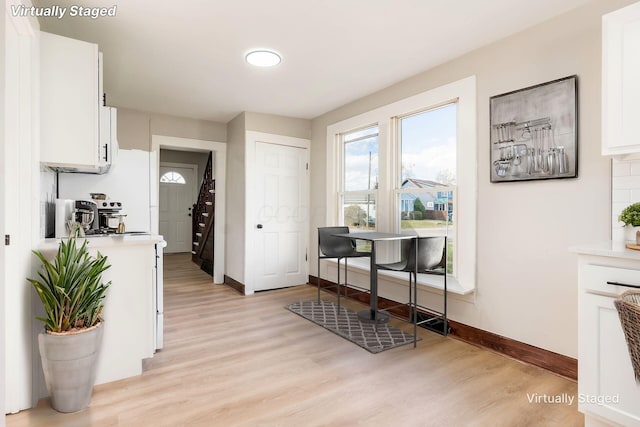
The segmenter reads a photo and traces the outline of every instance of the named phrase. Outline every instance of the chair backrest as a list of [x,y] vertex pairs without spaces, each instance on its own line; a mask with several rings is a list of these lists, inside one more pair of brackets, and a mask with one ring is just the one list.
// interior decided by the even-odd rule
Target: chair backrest
[[418,272],[422,272],[432,270],[446,260],[446,237],[442,236],[437,236],[435,237],[418,237],[411,240],[410,248],[408,254],[407,270],[414,270],[415,266],[415,256],[414,258],[415,245],[418,244],[418,252],[417,256],[418,268],[417,267]]
[[340,237],[333,236],[333,234],[342,234],[349,233],[349,228],[346,226],[332,226],[330,227],[318,227],[318,239],[320,251],[325,257],[340,257],[348,255],[355,251],[355,243],[353,240]]

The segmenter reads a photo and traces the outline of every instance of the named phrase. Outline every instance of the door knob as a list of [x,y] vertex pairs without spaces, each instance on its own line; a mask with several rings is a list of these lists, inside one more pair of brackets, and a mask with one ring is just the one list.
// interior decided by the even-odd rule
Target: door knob
[[258,229],[262,229],[263,227],[263,225],[261,224],[257,224],[256,228]]

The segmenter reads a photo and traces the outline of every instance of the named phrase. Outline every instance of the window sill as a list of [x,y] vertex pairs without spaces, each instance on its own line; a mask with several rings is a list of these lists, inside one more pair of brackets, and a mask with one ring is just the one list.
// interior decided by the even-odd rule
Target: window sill
[[[444,285],[443,277],[441,276],[423,274],[418,276],[418,285],[427,288],[438,291],[442,294]],[[475,292],[475,287],[466,287],[459,283],[455,277],[447,276],[447,289],[448,293],[464,296],[469,295]],[[409,275],[405,272],[397,272],[382,270],[378,270],[379,279],[382,279],[394,283],[408,285]],[[368,273],[370,269],[370,263],[368,258],[351,258],[348,262],[348,267],[349,271],[360,272],[364,272]],[[326,262],[334,264],[338,264],[336,259],[327,259]]]

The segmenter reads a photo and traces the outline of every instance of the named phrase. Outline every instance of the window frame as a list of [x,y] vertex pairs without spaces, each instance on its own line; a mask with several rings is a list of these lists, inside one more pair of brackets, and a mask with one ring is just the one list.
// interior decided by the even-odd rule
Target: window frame
[[[476,79],[475,75],[420,93],[327,126],[326,224],[340,224],[341,217],[339,213],[342,193],[342,135],[378,124],[378,187],[376,197],[376,230],[383,232],[397,232],[400,225],[397,197],[403,191],[396,186],[400,176],[400,144],[396,142],[398,119],[417,112],[426,111],[455,101],[457,105],[457,154],[456,159],[457,181],[456,188],[444,188],[440,191],[454,191],[454,202],[456,210],[456,275],[447,278],[453,292],[467,293],[476,288],[476,240],[477,196],[477,128]],[[437,288],[443,287],[438,277],[424,275],[419,280],[419,284]],[[367,268],[362,263],[358,268]]]

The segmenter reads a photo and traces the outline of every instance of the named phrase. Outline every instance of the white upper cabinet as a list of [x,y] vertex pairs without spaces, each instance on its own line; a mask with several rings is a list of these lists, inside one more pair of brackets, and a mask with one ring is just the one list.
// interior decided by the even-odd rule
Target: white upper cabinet
[[100,135],[99,158],[98,166],[100,170],[106,170],[115,165],[117,158],[119,146],[117,140],[117,109],[110,107],[100,107]]
[[111,125],[111,117],[115,118],[115,109],[106,109],[102,105],[102,63],[98,45],[48,33],[41,32],[41,82],[40,93],[41,115],[41,162],[62,171],[101,173],[107,171],[111,163],[112,153],[111,141],[105,136],[116,133]]
[[610,155],[640,153],[640,139],[638,135],[637,126],[640,120],[640,1],[603,16],[602,25],[602,155]]

